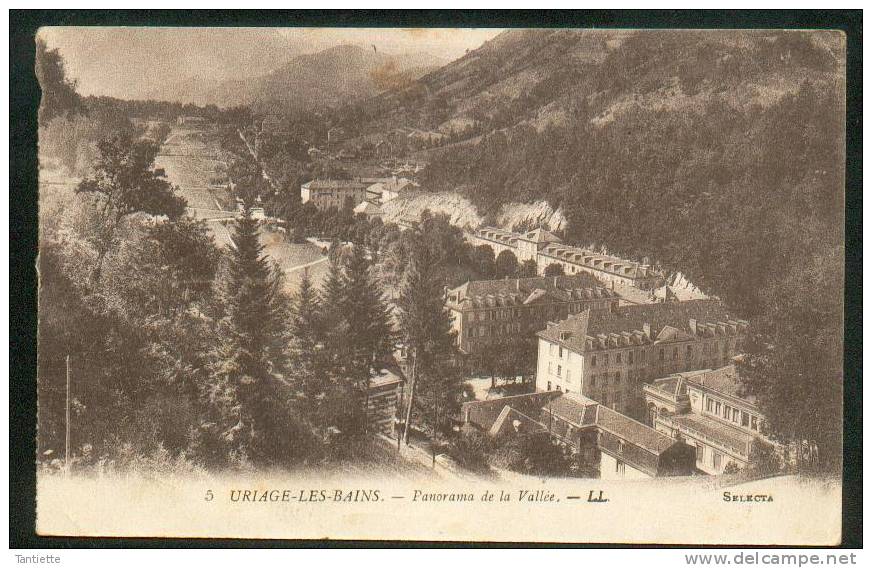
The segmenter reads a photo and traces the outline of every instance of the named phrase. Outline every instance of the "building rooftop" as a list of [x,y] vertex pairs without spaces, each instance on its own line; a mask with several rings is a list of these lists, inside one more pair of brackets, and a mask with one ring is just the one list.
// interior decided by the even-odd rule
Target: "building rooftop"
[[528,241],[536,243],[561,242],[560,238],[547,230],[539,228],[520,235],[519,238]]
[[596,425],[600,428],[609,432],[622,439],[658,455],[675,445],[678,441],[673,438],[607,407],[598,405],[597,410]]
[[449,306],[459,309],[469,309],[479,307],[490,307],[526,305],[543,300],[566,302],[574,300],[587,300],[609,298],[618,298],[614,292],[599,285],[599,281],[591,275],[583,273],[569,276],[541,277],[470,281],[448,291]]
[[545,427],[534,419],[516,410],[507,404],[502,410],[487,433],[495,437],[516,433],[523,434],[545,431]]
[[[506,433],[506,422],[519,414],[523,415],[522,423],[537,422],[541,428],[547,431],[549,418],[556,418],[573,425],[580,430],[590,428],[606,432],[653,455],[658,456],[667,450],[682,442],[615,411],[601,405],[593,400],[576,393],[562,393],[555,391],[550,391],[490,400],[467,403],[462,406],[465,421],[474,423],[484,430]],[[648,464],[635,464],[645,469],[650,469]],[[538,415],[538,420],[530,417]],[[502,422],[497,429],[497,421]],[[626,459],[634,459],[628,455]]]
[[701,386],[718,393],[745,400],[751,404],[756,404],[756,398],[752,395],[748,394],[745,386],[739,378],[736,369],[734,365],[730,365],[715,369],[708,369],[692,373],[687,373],[687,379],[691,384]]
[[684,302],[624,306],[608,312],[585,312],[574,314],[559,322],[550,322],[545,330],[538,332],[539,336],[550,341],[557,342],[577,352],[598,349],[678,341],[694,337],[714,337],[735,335],[745,330],[748,322],[731,316],[723,304],[716,300],[693,300]]
[[417,186],[418,184],[406,178],[398,177],[400,178],[392,178],[382,181],[378,181],[367,187],[367,191],[380,194],[385,191],[399,193],[407,189],[411,189]]
[[566,393],[561,396],[553,400],[542,409],[544,414],[550,413],[578,427],[590,426],[596,422],[596,418],[598,403],[594,401],[576,393]]
[[747,455],[750,445],[754,438],[752,434],[744,432],[714,418],[698,414],[689,413],[670,416],[668,420],[681,431],[688,431],[728,448],[743,455]]
[[686,381],[684,375],[679,373],[662,378],[656,379],[651,383],[644,385],[645,389],[655,391],[674,400],[682,396],[686,395]]
[[323,190],[352,189],[365,189],[367,185],[357,180],[346,180],[324,179],[314,179],[302,185],[308,189]]
[[488,400],[467,402],[462,405],[462,412],[463,421],[472,423],[485,430],[489,430],[500,415],[504,407],[509,406],[515,410],[529,416],[536,416],[542,407],[546,405],[549,400],[559,397],[561,393],[554,391],[543,392],[510,396]]
[[369,382],[369,388],[375,388],[400,383],[404,381],[400,376],[388,370],[384,369],[372,375]]
[[549,231],[540,228],[524,233],[516,233],[493,227],[488,226],[478,229],[475,233],[477,237],[486,239],[501,243],[507,246],[516,246],[519,239],[545,245],[538,253],[554,259],[629,278],[642,278],[658,276],[658,272],[652,266],[625,259],[612,255],[598,253],[587,249],[563,243],[561,239]]
[[475,231],[476,236],[501,243],[507,246],[517,246],[517,243],[519,235],[510,231],[492,227],[484,227]]
[[555,259],[628,278],[638,278],[656,276],[652,266],[643,265],[637,262],[623,259],[616,256],[601,254],[582,248],[556,242],[547,245],[539,253]]
[[353,212],[356,213],[363,213],[368,216],[379,215],[381,214],[381,207],[377,204],[370,201],[362,201],[361,203],[354,207]]

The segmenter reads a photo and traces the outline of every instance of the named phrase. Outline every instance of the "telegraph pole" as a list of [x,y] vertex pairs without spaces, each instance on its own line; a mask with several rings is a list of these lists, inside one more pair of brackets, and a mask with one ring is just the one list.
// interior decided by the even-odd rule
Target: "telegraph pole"
[[70,466],[70,357],[68,353],[66,357],[66,392],[65,415],[65,422],[66,426],[65,437],[65,475],[69,476]]

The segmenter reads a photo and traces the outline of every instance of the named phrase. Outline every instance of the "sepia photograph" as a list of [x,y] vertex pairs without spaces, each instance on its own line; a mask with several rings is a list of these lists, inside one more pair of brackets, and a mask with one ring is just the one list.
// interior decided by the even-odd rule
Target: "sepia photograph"
[[36,456],[36,533],[41,536],[714,545],[837,546],[843,540],[843,400],[845,376],[846,34],[838,29],[667,29],[580,27],[288,27],[44,26],[33,36],[38,98],[38,310]]

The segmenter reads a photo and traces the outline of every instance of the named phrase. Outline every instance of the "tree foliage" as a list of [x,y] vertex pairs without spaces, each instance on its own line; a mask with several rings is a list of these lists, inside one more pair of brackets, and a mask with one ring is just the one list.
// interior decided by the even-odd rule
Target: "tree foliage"
[[76,90],[76,84],[67,77],[64,60],[57,49],[48,49],[46,42],[39,37],[36,41],[36,54],[35,71],[42,93],[42,97],[38,117],[40,125],[45,125],[55,118],[69,113],[74,114],[82,109],[82,102]]

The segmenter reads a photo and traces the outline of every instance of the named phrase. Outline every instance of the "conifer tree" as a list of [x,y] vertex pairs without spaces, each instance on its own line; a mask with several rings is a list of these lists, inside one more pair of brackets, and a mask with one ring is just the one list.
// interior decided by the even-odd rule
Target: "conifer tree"
[[324,286],[325,319],[328,330],[325,335],[325,347],[332,373],[345,382],[351,395],[361,397],[360,413],[354,412],[354,422],[365,427],[365,409],[368,404],[368,385],[372,369],[388,357],[393,347],[390,314],[377,284],[370,274],[370,263],[362,246],[358,245],[345,253],[337,253],[331,263],[331,269]]
[[214,382],[208,386],[206,393],[212,406],[218,435],[231,455],[245,456],[258,463],[286,464],[298,456],[305,438],[291,409],[291,393],[282,375],[286,363],[285,354],[286,337],[279,293],[279,277],[262,252],[257,225],[246,207],[236,224],[225,290],[226,317],[222,323],[225,339],[219,350],[219,362]]
[[[347,261],[345,273],[345,318],[349,335],[346,339],[350,344],[348,352],[347,372],[357,389],[363,392],[362,403],[363,416],[365,417],[369,399],[369,382],[372,369],[389,356],[393,347],[393,337],[389,312],[378,285],[371,277],[370,264],[366,257],[363,246],[353,246]],[[364,430],[366,430],[366,420],[364,419]]]
[[346,308],[346,279],[341,251],[337,249],[329,257],[329,271],[322,287],[322,312],[324,348],[324,371],[336,378],[341,377],[345,371],[344,365],[348,358],[346,351],[349,344],[345,341],[349,332],[345,318]]
[[[451,381],[445,378],[451,375],[449,367],[454,349],[455,336],[452,331],[448,313],[445,308],[440,279],[436,277],[436,265],[430,261],[427,247],[418,242],[413,242],[410,263],[405,273],[397,305],[397,318],[408,355],[409,392],[403,439],[407,444],[414,411],[417,406],[422,416],[436,415],[438,401],[447,394],[456,394]],[[415,395],[419,390],[426,394],[424,400],[418,400]]]
[[293,382],[305,405],[309,406],[314,414],[320,398],[324,396],[327,389],[325,383],[327,378],[322,371],[321,357],[323,333],[322,319],[318,294],[312,283],[307,269],[305,268],[299,288],[291,300],[290,311],[291,364]]

